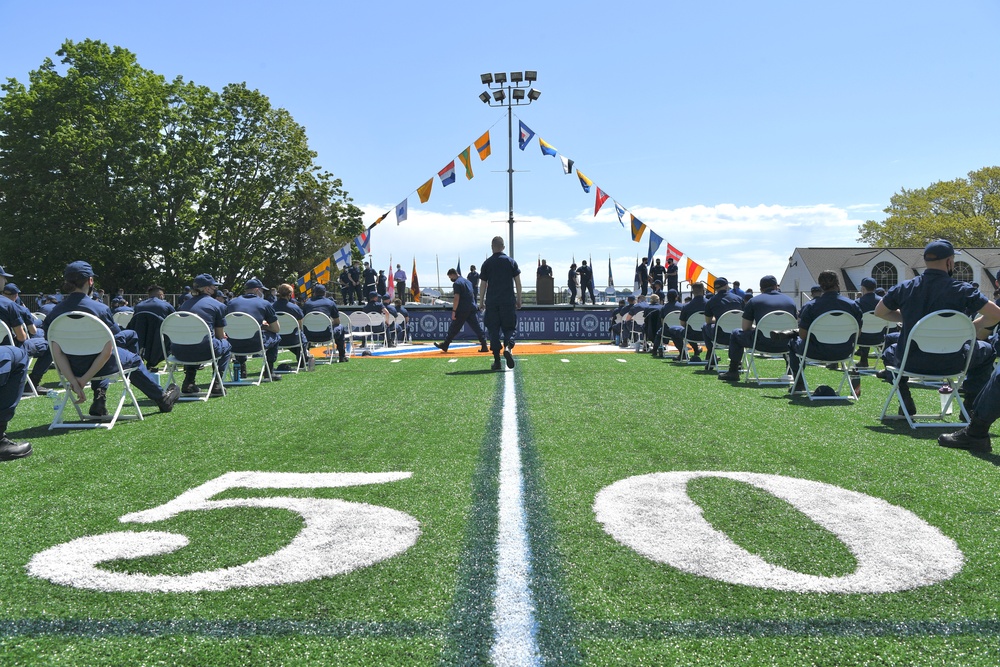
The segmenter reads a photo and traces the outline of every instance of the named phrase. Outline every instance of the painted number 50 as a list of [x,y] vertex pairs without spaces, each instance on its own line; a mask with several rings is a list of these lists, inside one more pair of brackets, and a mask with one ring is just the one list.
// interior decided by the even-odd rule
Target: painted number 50
[[194,592],[301,582],[341,574],[374,564],[411,548],[420,534],[419,524],[413,516],[388,508],[334,499],[270,497],[211,500],[216,495],[233,488],[266,489],[332,488],[387,483],[408,478],[412,473],[292,473],[230,472],[192,489],[158,507],[120,517],[122,523],[150,523],[168,519],[182,512],[237,507],[281,508],[300,514],[306,527],[285,547],[267,556],[238,566],[183,575],[152,575],[106,571],[96,566],[103,562],[164,554],[184,547],[190,542],[184,535],[159,531],[123,531],[83,537],[48,549],[34,556],[26,567],[31,575],[78,588],[128,592]]

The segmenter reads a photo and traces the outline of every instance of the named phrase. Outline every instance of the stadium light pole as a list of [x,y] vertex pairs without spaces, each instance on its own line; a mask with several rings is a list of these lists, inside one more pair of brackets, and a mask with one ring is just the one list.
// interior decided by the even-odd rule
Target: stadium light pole
[[513,141],[512,120],[512,106],[528,106],[540,97],[541,92],[531,86],[537,79],[537,72],[532,70],[513,72],[509,74],[503,72],[495,73],[485,73],[481,75],[481,83],[487,86],[488,90],[478,95],[481,101],[492,107],[506,107],[508,120],[508,193],[509,215],[508,220],[509,230],[508,253],[510,257],[514,258],[514,230],[513,179],[512,145]]

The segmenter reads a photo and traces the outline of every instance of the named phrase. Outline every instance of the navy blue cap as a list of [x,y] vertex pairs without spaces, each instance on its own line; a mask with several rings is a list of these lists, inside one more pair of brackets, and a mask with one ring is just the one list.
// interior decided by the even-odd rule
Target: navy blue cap
[[15,277],[11,274],[7,273],[5,269],[1,266],[0,267],[0,276],[4,277],[9,279]]
[[955,250],[952,244],[947,240],[939,239],[926,244],[922,258],[926,261],[932,261],[945,259],[961,253]]
[[215,279],[210,274],[204,273],[195,277],[193,281],[193,286],[196,288],[200,288],[210,286],[217,286],[219,285]]
[[262,289],[266,289],[263,284],[260,280],[256,278],[251,278],[245,285],[246,289],[255,289],[253,288]]
[[815,285],[811,287],[810,292],[812,293],[823,292],[822,288],[818,285]]
[[369,299],[370,298],[375,297],[377,298],[379,296],[377,292],[378,291],[370,291],[368,294]]
[[722,277],[716,277],[713,284],[713,287],[717,288],[719,287],[728,286],[729,282],[726,278]]
[[318,284],[313,287],[313,292],[316,294],[325,294],[327,291],[326,287],[322,284]]
[[4,293],[17,294],[21,293],[16,284],[12,283],[8,283],[4,286],[3,291]]
[[874,290],[877,286],[877,283],[873,278],[869,277],[865,277],[860,281],[861,286]]
[[667,297],[671,296],[676,297],[679,295],[678,290],[674,289],[669,289],[667,292]]
[[775,276],[769,274],[762,277],[759,282],[760,289],[763,290],[771,287],[775,287],[779,284]]
[[91,265],[84,261],[74,261],[66,266],[64,270],[64,278],[68,280],[74,279],[96,277],[96,276]]

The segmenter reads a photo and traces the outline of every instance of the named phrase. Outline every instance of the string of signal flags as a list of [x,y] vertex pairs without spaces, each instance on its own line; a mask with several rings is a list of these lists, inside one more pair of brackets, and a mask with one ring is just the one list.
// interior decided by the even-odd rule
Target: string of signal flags
[[[628,214],[630,235],[633,242],[640,243],[644,234],[648,230],[648,249],[646,256],[652,261],[665,239],[644,223],[635,215],[579,170],[574,160],[559,152],[554,146],[537,135],[519,117],[518,146],[521,151],[525,151],[535,137],[542,155],[558,158],[564,174],[571,175],[575,173],[585,194],[595,191],[594,214],[595,218],[607,201],[611,199],[621,227],[625,227],[624,218]],[[370,254],[371,231],[395,212],[396,224],[400,225],[408,219],[409,197],[416,193],[421,204],[426,204],[431,197],[435,176],[431,177],[401,200],[394,208],[382,214],[359,236],[295,281],[301,292],[311,292],[311,283],[329,282],[331,277],[331,265],[339,269],[350,264],[352,245],[356,246],[363,255]],[[478,138],[463,150],[436,174],[444,189],[456,182],[456,158],[464,169],[466,180],[474,178],[471,150],[474,146],[481,162],[491,156],[490,127]],[[665,257],[677,262],[686,257],[685,280],[689,283],[697,282],[706,269],[673,245],[667,242]],[[707,290],[712,291],[715,277],[711,272],[707,272]],[[413,274],[416,275],[416,263],[414,258]]]

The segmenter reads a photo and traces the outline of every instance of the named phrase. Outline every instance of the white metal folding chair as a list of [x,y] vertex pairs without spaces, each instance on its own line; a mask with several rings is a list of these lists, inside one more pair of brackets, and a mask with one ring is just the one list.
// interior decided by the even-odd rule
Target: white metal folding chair
[[301,324],[311,346],[318,346],[326,349],[325,359],[327,364],[332,364],[336,350],[333,332],[333,322],[329,316],[322,312],[312,311],[305,314]]
[[[113,335],[105,323],[93,315],[82,312],[70,312],[59,316],[48,325],[47,334],[50,344],[69,356],[83,356],[100,355],[109,343],[112,351],[113,372],[107,375],[95,376],[93,380],[121,380],[123,387],[121,396],[115,409],[109,416],[93,417],[84,414],[79,405],[71,400],[75,395],[70,383],[56,364],[60,384],[64,389],[55,406],[54,418],[48,429],[69,428],[103,428],[110,429],[120,420],[143,420],[141,410],[132,389],[129,377],[134,368],[123,368]],[[67,402],[72,402],[80,420],[79,422],[65,422],[64,411]],[[122,414],[127,400],[136,414]]]
[[729,347],[729,341],[732,331],[740,327],[742,323],[742,311],[736,309],[724,312],[717,320],[712,343],[712,353],[707,363],[707,369],[710,370],[717,368],[718,364],[718,352],[720,349],[728,351]]
[[[781,350],[758,348],[758,341],[763,340],[769,340],[770,332],[776,330],[785,331],[798,328],[797,319],[790,313],[783,311],[774,311],[764,315],[757,324],[752,346],[748,353],[746,368],[746,382],[752,381],[760,386],[779,385],[788,385],[792,378],[789,373],[787,358],[788,352],[787,345],[783,345]],[[779,357],[785,361],[785,369],[782,376],[769,378],[761,378],[757,365],[758,359],[778,359]]]
[[628,323],[630,327],[629,340],[629,346],[642,343],[644,340],[644,326],[645,314],[641,311],[632,316],[632,320]]
[[[893,373],[893,385],[882,409],[881,420],[905,418],[911,428],[967,426],[970,419],[963,402],[958,400],[960,422],[946,421],[946,416],[952,412],[958,391],[968,372],[976,341],[976,331],[971,319],[961,312],[952,310],[939,310],[925,316],[919,320],[909,332],[899,367],[886,365],[887,370]],[[900,397],[899,386],[904,377],[920,382],[949,383],[953,389],[941,403],[939,413],[910,414]],[[942,367],[936,374],[906,370],[915,347],[925,354],[954,355],[966,349],[963,363],[952,362],[951,368]],[[888,415],[888,409],[894,397],[898,400],[902,415]],[[916,419],[932,419],[936,421],[918,423]]]
[[[5,322],[0,321],[0,345],[6,345],[15,346],[15,339],[13,334]],[[39,396],[30,376],[26,378],[22,399],[35,398]],[[35,359],[29,358],[27,370],[29,374]]]
[[255,381],[247,380],[232,381],[225,383],[225,386],[245,386],[249,385],[258,386],[263,382],[265,374],[270,381],[271,375],[266,360],[266,352],[264,346],[261,326],[255,318],[245,313],[235,312],[226,314],[226,321],[225,332],[231,343],[235,341],[249,341],[253,344],[250,352],[238,351],[233,351],[233,357],[259,358],[263,361],[261,371]]
[[[809,400],[857,400],[858,396],[851,381],[849,370],[854,358],[860,328],[854,316],[844,311],[831,311],[821,315],[810,325],[802,353],[797,355],[800,361],[799,367],[792,386],[797,387],[800,381]],[[835,396],[815,396],[810,393],[805,370],[810,361],[826,364],[838,363],[842,371],[842,377]],[[853,343],[850,352],[838,358],[827,358],[817,354],[815,345],[809,350],[813,341],[826,345],[841,345]],[[840,395],[845,386],[849,389],[849,394]],[[797,394],[804,392],[793,392]]]
[[667,345],[672,342],[669,335],[668,331],[670,327],[680,326],[680,310],[675,310],[668,313],[664,316],[661,331],[660,347],[666,352]]
[[[178,366],[195,365],[210,365],[212,370],[212,381],[204,391],[197,394],[182,394],[177,400],[182,401],[208,401],[212,384],[217,382],[222,389],[222,395],[226,396],[225,387],[212,341],[213,334],[207,323],[194,313],[183,311],[179,311],[168,315],[161,324],[160,333],[166,364],[165,372],[168,376],[168,385],[175,383],[174,375]],[[178,345],[203,345],[206,354],[192,360],[178,360],[170,349],[170,344]],[[168,338],[171,344],[166,343]]]
[[406,321],[404,317],[401,313],[397,313],[394,322],[395,324],[402,333],[397,341],[397,344],[410,343],[410,339],[406,324]]
[[296,343],[287,345],[279,343],[279,350],[299,350],[294,368],[286,371],[274,371],[278,374],[295,374],[305,367],[305,356],[309,354],[308,349],[304,348],[301,342],[301,333],[299,323],[294,316],[286,312],[277,312],[277,319],[279,326],[279,336],[295,335]]
[[370,329],[373,335],[372,339],[373,347],[384,347],[388,345],[388,333],[384,315],[381,313],[367,313],[370,323]]
[[34,318],[43,322],[44,322],[46,317],[45,313],[43,313],[39,311],[40,312],[33,312],[32,315]]
[[122,328],[126,328],[132,320],[134,313],[130,312],[122,311],[122,312],[113,313],[112,317],[114,321],[118,326]]
[[[859,345],[871,348],[870,358],[874,356],[874,364],[869,368],[859,370],[863,373],[874,374],[877,370],[885,343],[885,337],[892,323],[877,316],[871,311],[863,314],[859,340]],[[878,341],[876,342],[864,342],[866,341]]]
[[360,311],[354,311],[349,314],[349,319],[351,326],[351,333],[354,340],[360,340],[362,344],[368,346],[374,336],[371,327],[371,321],[366,312]]
[[684,335],[679,353],[681,362],[687,364],[702,365],[706,365],[709,361],[693,361],[692,356],[688,352],[689,343],[700,343],[704,344],[704,334],[700,326],[705,322],[704,315],[704,311],[696,311],[689,316],[687,323],[684,329]]

